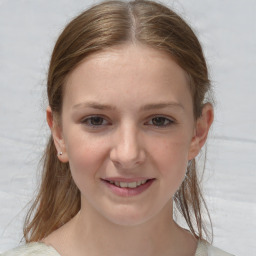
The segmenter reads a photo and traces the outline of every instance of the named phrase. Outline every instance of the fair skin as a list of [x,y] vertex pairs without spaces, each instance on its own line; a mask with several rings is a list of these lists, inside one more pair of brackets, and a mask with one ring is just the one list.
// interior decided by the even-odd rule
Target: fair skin
[[[195,158],[204,144],[213,119],[213,110],[210,104],[205,104],[201,118],[195,121],[193,114],[193,104],[186,74],[170,57],[164,53],[142,45],[127,44],[109,49],[92,55],[86,59],[73,70],[66,80],[61,120],[57,123],[50,108],[47,109],[47,119],[53,135],[57,151],[64,153],[58,157],[61,162],[69,162],[73,178],[81,193],[81,210],[72,220],[46,238],[44,242],[54,247],[63,256],[94,256],[103,255],[119,256],[194,255],[198,243],[191,234],[178,226],[172,218],[173,196],[183,181],[188,161]],[[109,182],[123,182],[124,186],[138,186],[142,181],[146,183],[134,188],[119,188],[120,184],[112,184]]]

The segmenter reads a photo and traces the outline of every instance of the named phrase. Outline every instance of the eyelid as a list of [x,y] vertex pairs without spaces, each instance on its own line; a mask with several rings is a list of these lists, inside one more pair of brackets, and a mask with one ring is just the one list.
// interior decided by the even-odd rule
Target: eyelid
[[159,125],[149,124],[157,128],[164,128],[174,124],[175,123],[176,123],[175,119],[168,116],[168,117],[164,115],[154,115],[150,117],[150,121],[151,121],[155,118],[160,118],[158,117],[163,118],[166,120],[168,120],[168,124],[163,125]]
[[[93,115],[92,115],[84,117],[81,121],[82,124],[88,126],[86,127],[95,128],[100,128],[104,126],[109,125],[110,123],[105,117],[101,115],[95,115],[97,114]],[[90,124],[89,124],[86,122],[93,119],[91,118],[96,118],[98,117],[103,119],[103,122],[106,122],[103,124],[96,125]]]
[[[83,118],[82,118],[80,122],[84,125],[90,128],[97,129],[102,128],[105,126],[113,124],[104,116],[96,114],[92,115],[90,115]],[[167,116],[159,114],[160,115],[153,115],[146,119],[150,121],[145,121],[144,125],[148,125],[152,126],[156,128],[165,128],[174,124],[176,121],[174,118]],[[157,125],[152,123],[150,124],[154,118],[161,118],[166,119],[164,120],[169,122],[166,124],[161,125]],[[92,118],[96,118],[98,117],[103,119],[103,123],[98,125],[96,125],[88,123],[88,121],[92,120]]]

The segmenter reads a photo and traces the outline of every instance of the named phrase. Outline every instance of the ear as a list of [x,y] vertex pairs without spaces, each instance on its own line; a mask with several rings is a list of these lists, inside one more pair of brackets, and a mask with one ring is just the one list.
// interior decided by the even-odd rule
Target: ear
[[[48,106],[46,112],[46,116],[48,125],[51,130],[52,135],[56,149],[58,153],[57,154],[59,160],[64,163],[68,162],[68,158],[65,144],[61,127],[58,121],[54,117],[51,109],[50,106]],[[62,154],[58,154],[61,152],[62,152]]]
[[196,121],[194,135],[191,142],[190,149],[188,157],[188,161],[196,157],[205,143],[208,135],[208,133],[214,118],[214,113],[212,105],[210,103],[206,103],[203,108],[202,113],[202,114]]

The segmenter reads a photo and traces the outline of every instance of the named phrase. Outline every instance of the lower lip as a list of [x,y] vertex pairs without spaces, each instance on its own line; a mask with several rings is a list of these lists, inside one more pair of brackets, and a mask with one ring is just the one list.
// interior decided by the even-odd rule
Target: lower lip
[[119,196],[125,197],[129,197],[138,195],[142,193],[150,187],[155,180],[156,179],[152,179],[146,182],[146,183],[139,186],[135,188],[123,188],[116,186],[115,185],[108,182],[109,181],[102,180],[113,193]]

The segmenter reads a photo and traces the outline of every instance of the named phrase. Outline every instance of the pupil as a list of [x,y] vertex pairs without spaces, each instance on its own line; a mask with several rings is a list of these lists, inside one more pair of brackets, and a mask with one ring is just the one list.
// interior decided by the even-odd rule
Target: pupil
[[164,125],[165,119],[164,117],[155,117],[157,118],[153,118],[152,123],[153,121],[153,124],[158,126],[163,125]]
[[94,125],[101,125],[103,121],[101,117],[92,117],[91,119],[91,123]]

